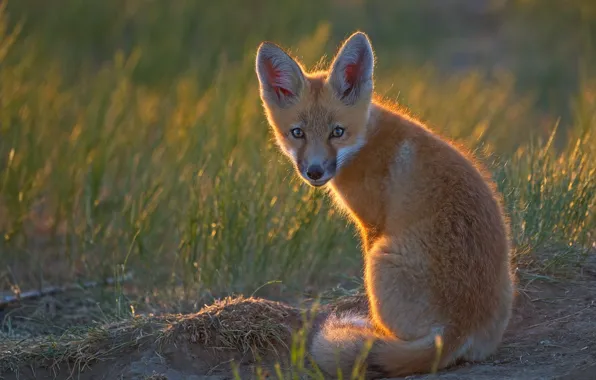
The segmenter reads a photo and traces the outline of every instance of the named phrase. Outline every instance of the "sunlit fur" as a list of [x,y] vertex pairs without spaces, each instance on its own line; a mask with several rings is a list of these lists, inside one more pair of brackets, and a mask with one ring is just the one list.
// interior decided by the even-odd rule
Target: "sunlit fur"
[[[310,351],[319,367],[330,376],[335,376],[338,367],[348,377],[367,340],[373,342],[366,361],[367,377],[397,376],[430,371],[432,367],[445,368],[459,359],[474,361],[486,358],[496,350],[510,318],[513,294],[513,278],[509,262],[510,248],[507,225],[498,196],[489,177],[472,157],[432,132],[419,122],[373,97],[372,74],[374,59],[368,38],[362,33],[356,33],[345,42],[331,66],[330,72],[306,73],[301,65],[284,61],[291,58],[273,44],[262,45],[257,56],[257,67],[265,111],[279,144],[294,163],[300,175],[304,176],[304,167],[314,160],[334,163],[327,174],[326,182],[336,202],[359,227],[364,247],[364,276],[370,311],[368,315],[349,314],[330,317],[314,337]],[[345,137],[330,140],[329,133],[336,124],[345,126]],[[282,63],[282,70],[263,72],[271,57]],[[296,124],[302,127],[307,138],[295,140],[289,132]],[[443,343],[439,354],[435,343],[437,334]],[[285,83],[288,88],[275,88],[276,84]],[[264,46],[267,54],[261,54]]]

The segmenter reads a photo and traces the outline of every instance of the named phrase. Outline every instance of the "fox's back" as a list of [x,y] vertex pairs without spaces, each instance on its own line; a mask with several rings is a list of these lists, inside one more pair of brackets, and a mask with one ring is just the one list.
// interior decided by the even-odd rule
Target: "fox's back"
[[[425,275],[434,294],[435,302],[444,303],[447,309],[477,311],[479,319],[488,318],[495,306],[490,300],[497,300],[502,281],[509,281],[508,256],[509,252],[508,233],[499,197],[483,167],[458,147],[443,139],[412,118],[390,108],[374,104],[370,120],[372,131],[368,143],[332,182],[335,195],[343,206],[349,208],[359,221],[366,248],[372,247],[377,240],[390,236],[397,245],[399,241],[410,249],[420,249],[411,255],[428,265],[429,272]],[[453,297],[455,291],[459,297]]]

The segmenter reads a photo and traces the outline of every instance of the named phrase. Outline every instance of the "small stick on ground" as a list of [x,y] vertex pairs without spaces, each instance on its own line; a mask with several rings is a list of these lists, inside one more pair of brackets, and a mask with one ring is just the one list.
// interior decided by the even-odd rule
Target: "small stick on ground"
[[130,272],[117,279],[110,277],[102,281],[88,281],[81,284],[69,284],[62,286],[48,286],[38,290],[31,290],[13,295],[0,296],[0,311],[10,305],[26,300],[31,300],[50,295],[54,295],[67,292],[73,290],[94,288],[98,286],[115,285],[117,282],[122,283],[130,281],[133,277],[132,272]]

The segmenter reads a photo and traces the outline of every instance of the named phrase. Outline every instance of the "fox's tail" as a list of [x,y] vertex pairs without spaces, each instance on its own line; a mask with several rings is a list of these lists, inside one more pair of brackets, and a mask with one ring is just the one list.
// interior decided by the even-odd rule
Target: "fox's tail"
[[311,353],[319,368],[328,375],[337,377],[340,370],[343,378],[350,378],[356,369],[360,373],[364,373],[367,379],[382,377],[393,377],[409,375],[417,373],[426,373],[446,367],[455,359],[454,354],[463,343],[463,338],[455,331],[447,327],[442,331],[415,341],[403,341],[393,337],[387,337],[376,332],[364,317],[356,318],[353,314],[341,317],[333,316],[326,320],[321,329],[314,335],[311,347]]

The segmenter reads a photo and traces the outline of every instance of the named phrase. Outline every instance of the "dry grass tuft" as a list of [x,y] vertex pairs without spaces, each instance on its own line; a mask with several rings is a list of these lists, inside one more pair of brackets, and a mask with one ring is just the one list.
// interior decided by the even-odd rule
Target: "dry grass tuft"
[[196,343],[208,348],[235,350],[244,354],[249,352],[255,355],[265,354],[272,351],[276,353],[280,347],[287,348],[291,339],[292,331],[300,326],[301,315],[299,310],[283,303],[255,298],[245,298],[241,296],[236,298],[228,297],[204,308],[196,314],[184,315],[173,315],[165,317],[167,324],[160,339],[162,343],[183,339],[191,343]]
[[109,358],[131,347],[137,347],[150,342],[149,338],[154,336],[154,326],[150,318],[137,318],[132,320],[90,327],[85,329],[71,330],[59,336],[52,335],[18,340],[6,339],[0,343],[0,374],[9,371],[17,372],[24,366],[43,367],[52,369],[56,374],[64,364],[73,371],[82,371],[93,361]]
[[289,350],[293,330],[301,327],[301,310],[282,303],[254,298],[236,298],[230,297],[217,301],[194,314],[171,314],[160,316],[138,316],[132,319],[81,329],[68,331],[59,336],[49,336],[21,339],[4,339],[0,344],[0,373],[17,372],[24,366],[30,366],[50,368],[56,373],[65,366],[75,372],[83,371],[91,362],[117,356],[130,349],[154,345],[159,349],[170,343],[178,343],[183,342],[198,345],[202,348],[233,351],[243,354],[250,353],[255,357],[271,353],[280,356],[280,349]]

